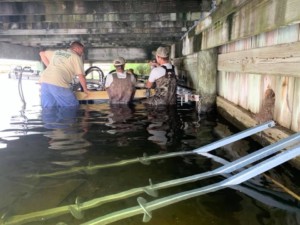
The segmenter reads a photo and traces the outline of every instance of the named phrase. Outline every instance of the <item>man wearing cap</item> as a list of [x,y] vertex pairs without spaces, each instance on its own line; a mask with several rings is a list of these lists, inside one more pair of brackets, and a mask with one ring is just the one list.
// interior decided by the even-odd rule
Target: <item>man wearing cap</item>
[[154,81],[156,84],[155,95],[145,100],[143,103],[150,105],[175,105],[177,96],[176,97],[177,81],[174,67],[169,61],[169,48],[165,47],[159,47],[156,52],[156,60],[159,65],[151,70],[148,81],[145,86],[147,88],[152,88]]
[[106,78],[105,87],[108,93],[110,99],[110,103],[113,104],[126,104],[131,103],[135,93],[135,85],[136,81],[135,76],[125,71],[125,59],[121,57],[117,57],[113,62],[114,67],[116,68],[116,72],[115,72],[108,74]]
[[76,41],[71,44],[69,49],[65,50],[59,50],[53,51],[49,50],[40,52],[40,56],[43,63],[45,64],[46,68],[43,72],[40,79],[41,87],[41,103],[44,108],[57,106],[68,107],[78,106],[79,103],[70,87],[72,81],[75,76],[78,76],[84,92],[88,94],[83,63],[82,56],[84,52],[84,47],[81,43]]

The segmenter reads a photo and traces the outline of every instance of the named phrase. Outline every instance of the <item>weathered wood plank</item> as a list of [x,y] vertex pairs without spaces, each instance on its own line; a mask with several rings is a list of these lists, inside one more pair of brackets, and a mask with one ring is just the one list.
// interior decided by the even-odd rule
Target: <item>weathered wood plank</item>
[[[248,1],[236,6],[236,8],[231,8],[231,11],[226,11],[227,15],[225,13],[223,17],[212,14],[210,25],[209,27],[199,24],[199,29],[195,31],[200,34],[200,29],[203,37],[202,44],[202,49],[207,49],[222,45],[232,41],[236,41],[245,38],[277,29],[280,27],[300,23],[300,15],[297,11],[300,7],[300,1],[296,0],[277,1],[271,0],[255,0],[251,1]],[[218,11],[222,11],[225,6],[221,6],[215,13],[220,14]],[[204,26],[206,29],[202,30]]]
[[241,88],[239,79],[240,77],[238,73],[232,73],[229,75],[230,79],[230,80],[228,84],[228,90],[229,92],[227,96],[230,101],[238,105],[239,95]]
[[236,51],[239,51],[251,49],[264,47],[271,46],[278,44],[282,44],[296,42],[300,40],[299,35],[299,24],[295,24],[287,27],[284,27],[264,33],[240,40],[223,45],[219,47],[220,54],[223,54]]
[[[243,129],[251,127],[257,125],[257,121],[253,119],[253,114],[250,113],[242,108],[235,105],[226,100],[221,97],[217,97],[217,108],[219,113],[229,121],[239,128],[239,129]],[[276,142],[293,134],[294,132],[283,129],[279,126],[275,126],[266,130],[262,132],[257,135],[252,136],[255,140],[263,145],[270,144]],[[299,168],[300,157],[297,157],[293,159],[292,158],[291,163]]]
[[251,36],[271,30],[278,28],[281,25],[286,25],[284,18],[285,14],[284,10],[279,10],[285,7],[286,1],[257,0],[253,0],[247,4],[234,14],[232,22],[231,40],[236,40],[245,37]]
[[245,73],[268,74],[277,75],[287,75],[291,76],[300,77],[300,42],[296,42],[294,43],[284,44],[250,50],[241,51],[237,52],[233,52],[225,54],[220,54],[218,57],[218,70],[221,71],[244,72]]
[[257,113],[260,111],[263,98],[265,93],[267,89],[272,89],[275,93],[276,85],[276,77],[267,75],[262,76],[254,74],[241,74],[230,72],[219,71],[218,76],[218,82],[217,91],[218,95],[242,107],[247,110],[251,111],[253,113]]
[[[248,74],[247,78],[248,82],[247,99],[247,101],[248,105],[246,109],[250,110],[251,112],[256,113],[258,112],[260,107],[263,94],[262,93],[260,90],[261,84],[261,76],[260,76],[256,74]],[[240,90],[241,92],[244,90]]]
[[204,50],[217,46],[227,43],[229,40],[229,25],[227,22],[223,21],[219,21],[216,23],[211,27],[202,33],[202,39],[201,46],[202,50]]
[[231,72],[224,72],[220,71],[218,75],[218,95],[221,96],[235,104],[240,106],[247,110],[249,110],[254,113],[258,113],[261,101],[262,92],[260,91],[261,81],[261,76],[254,74],[243,74]]
[[[244,109],[228,101],[221,97],[217,97],[217,104],[218,112],[231,122],[238,127],[238,128],[243,129],[251,127],[258,125],[258,122],[254,119],[254,115],[250,113]],[[280,140],[280,139],[285,138],[292,134],[292,132],[288,132],[287,130],[282,130],[280,127],[276,126],[273,128],[268,129],[262,133],[264,134],[260,137],[262,138],[269,143],[273,143]]]
[[249,80],[247,76],[244,75],[246,74],[239,74],[239,89],[236,91],[240,93],[239,94],[238,105],[246,109],[249,109],[249,102],[248,102],[250,95],[251,97],[251,92],[249,97]]
[[231,92],[232,88],[231,84],[232,84],[231,80],[234,79],[231,77],[235,77],[231,73],[220,71],[218,75],[218,79],[219,83],[218,82],[218,87],[217,92],[218,90],[218,95],[222,97],[231,101],[232,101],[231,96]]
[[[79,100],[108,100],[109,98],[108,93],[105,91],[91,91],[88,96],[83,92],[75,92],[76,98]],[[144,98],[147,96],[145,94],[146,90],[147,89],[137,89],[134,97],[135,99]],[[154,89],[151,89],[151,93],[154,94]]]
[[293,105],[292,116],[292,121],[291,130],[295,131],[296,132],[300,132],[300,80],[299,78],[295,78],[294,89],[295,92],[294,93]]
[[[275,99],[276,97],[276,93],[275,93],[277,81],[277,77],[270,75],[264,75],[260,78],[262,79],[261,87],[260,85],[261,92],[261,96],[262,96],[260,100],[261,105],[260,104],[260,108],[259,112],[260,111],[262,110],[261,106],[262,107],[263,101],[267,93],[267,90],[271,89],[275,94]],[[272,116],[274,120],[274,109],[273,111],[273,115]]]
[[277,83],[275,93],[275,101],[274,118],[279,124],[289,129],[291,128],[292,118],[292,110],[293,104],[294,90],[295,92],[294,85],[294,79],[296,78],[291,77],[287,77],[281,76],[283,77],[277,77]]
[[217,95],[222,97],[225,98],[226,88],[227,87],[226,82],[226,78],[225,80],[226,74],[228,72],[223,71],[219,71],[217,75]]
[[276,83],[276,77],[275,77],[271,75],[263,75],[262,78],[262,85],[261,87],[264,94],[267,89],[272,89],[275,93]]
[[277,34],[278,36],[276,42],[273,43],[275,44],[283,44],[288,43],[295,42],[299,41],[299,36],[298,38],[299,32],[299,24],[295,24],[297,25],[293,25],[285,27],[278,29],[278,33]]

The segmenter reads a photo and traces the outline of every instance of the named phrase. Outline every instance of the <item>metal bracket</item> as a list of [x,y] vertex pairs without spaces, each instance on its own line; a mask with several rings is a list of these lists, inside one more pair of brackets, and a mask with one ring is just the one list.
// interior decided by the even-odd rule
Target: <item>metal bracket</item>
[[143,221],[144,222],[149,222],[151,220],[152,216],[152,215],[151,211],[148,211],[146,207],[147,202],[144,198],[140,197],[139,198],[138,196],[137,201],[144,212]]
[[79,198],[77,197],[75,201],[75,205],[70,205],[68,208],[71,214],[77,219],[82,219],[84,216],[83,211],[80,209],[81,205]]
[[147,194],[153,197],[158,197],[158,193],[157,190],[153,189],[153,186],[152,181],[153,180],[149,179],[149,183],[150,183],[149,187],[147,187],[143,188],[143,191]]
[[146,153],[145,154],[144,152],[143,157],[138,157],[138,159],[142,164],[146,165],[150,165],[151,163],[151,161],[147,159],[148,157]]

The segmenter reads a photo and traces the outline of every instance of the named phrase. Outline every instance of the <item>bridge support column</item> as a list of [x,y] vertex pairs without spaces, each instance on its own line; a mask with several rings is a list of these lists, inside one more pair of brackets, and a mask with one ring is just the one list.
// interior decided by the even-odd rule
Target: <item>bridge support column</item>
[[177,73],[181,81],[185,81],[183,85],[195,90],[195,94],[197,94],[200,96],[201,106],[198,111],[203,114],[211,111],[215,108],[216,102],[216,94],[217,86],[216,88],[217,80],[217,49],[208,49],[210,50],[199,51],[195,53],[178,58],[173,59],[173,63],[177,69]]
[[214,108],[215,108],[216,101],[216,97],[217,71],[217,53],[216,49],[211,49],[209,50],[201,51],[197,53],[198,57],[198,61],[196,69],[197,71],[195,79],[196,91],[200,96],[201,105],[200,112],[202,113],[206,113],[210,111]]

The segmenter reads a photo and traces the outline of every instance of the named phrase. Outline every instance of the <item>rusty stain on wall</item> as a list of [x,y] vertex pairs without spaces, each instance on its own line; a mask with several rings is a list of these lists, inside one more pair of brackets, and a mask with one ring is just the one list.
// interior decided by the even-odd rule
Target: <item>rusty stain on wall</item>
[[264,97],[260,111],[255,115],[255,120],[256,120],[260,123],[262,123],[273,119],[274,108],[275,104],[275,95],[274,91],[270,88],[269,88],[265,91],[264,96]]

